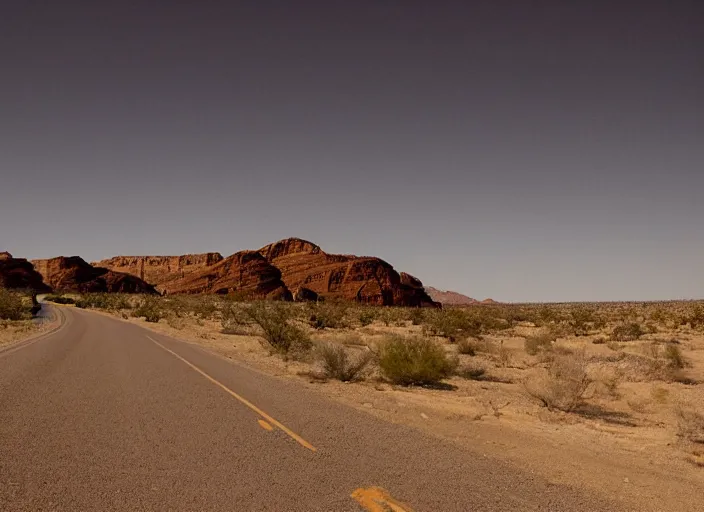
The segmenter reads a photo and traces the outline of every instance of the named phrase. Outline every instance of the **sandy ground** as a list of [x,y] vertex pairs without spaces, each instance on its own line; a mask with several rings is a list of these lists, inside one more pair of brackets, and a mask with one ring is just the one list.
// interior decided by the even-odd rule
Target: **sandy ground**
[[13,344],[46,332],[56,327],[58,320],[54,318],[45,319],[37,318],[38,319],[16,321],[0,320],[0,348],[6,347]]
[[[528,356],[523,348],[525,337],[535,330],[532,326],[518,327],[484,339],[485,350],[474,356],[458,355],[462,364],[487,369],[484,380],[468,380],[457,376],[447,380],[448,389],[407,388],[389,385],[372,373],[363,382],[345,383],[317,378],[315,362],[286,361],[269,353],[256,333],[241,335],[223,334],[220,322],[186,317],[151,323],[116,312],[124,320],[196,344],[232,361],[300,384],[336,400],[393,423],[409,425],[491,457],[497,457],[558,484],[578,486],[622,502],[634,510],[671,511],[704,510],[698,498],[704,490],[704,460],[700,444],[685,442],[678,434],[678,408],[704,405],[703,385],[654,379],[643,366],[651,344],[677,336],[688,365],[683,374],[697,383],[704,381],[704,334],[688,329],[650,334],[635,342],[594,344],[595,336],[569,337],[557,340],[555,347],[586,350],[595,382],[587,394],[587,407],[571,413],[549,411],[526,393],[523,382],[541,369],[539,357]],[[389,327],[377,322],[359,329],[313,331],[314,339],[342,343],[354,351],[389,333],[420,333],[420,326]]]

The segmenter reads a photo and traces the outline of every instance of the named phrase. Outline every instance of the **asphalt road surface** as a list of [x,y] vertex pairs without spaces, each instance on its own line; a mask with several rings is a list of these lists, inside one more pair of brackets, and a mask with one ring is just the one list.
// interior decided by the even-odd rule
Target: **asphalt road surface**
[[617,510],[616,506],[570,488],[556,485],[409,428],[393,425],[332,401],[304,389],[215,356],[202,349],[102,315],[71,308],[54,308],[64,319],[63,327],[48,336],[6,348],[0,355],[0,511],[218,510],[227,511],[496,511],[535,510],[566,511]]

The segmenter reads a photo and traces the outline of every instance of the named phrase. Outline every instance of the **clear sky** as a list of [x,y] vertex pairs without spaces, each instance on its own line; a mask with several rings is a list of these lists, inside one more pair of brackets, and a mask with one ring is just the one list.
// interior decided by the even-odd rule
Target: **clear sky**
[[379,256],[431,286],[506,301],[534,301],[704,298],[704,7],[703,1],[442,1],[410,0],[57,2],[5,1],[0,24],[0,249],[27,258],[79,255],[90,261],[120,254],[172,254],[218,251],[225,255],[291,236],[309,239],[328,251]]

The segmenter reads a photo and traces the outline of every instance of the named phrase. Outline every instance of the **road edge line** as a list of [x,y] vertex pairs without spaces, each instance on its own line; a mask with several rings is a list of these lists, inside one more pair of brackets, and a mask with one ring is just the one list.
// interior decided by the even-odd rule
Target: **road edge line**
[[144,336],[161,348],[186,364],[207,379],[225,391],[250,409],[258,414],[267,421],[281,430],[301,445],[306,448],[314,452],[318,451],[315,447],[300,436],[278,421],[269,415],[261,409],[245,398],[233,391],[225,385],[201,369],[197,366],[165,346],[148,335]]

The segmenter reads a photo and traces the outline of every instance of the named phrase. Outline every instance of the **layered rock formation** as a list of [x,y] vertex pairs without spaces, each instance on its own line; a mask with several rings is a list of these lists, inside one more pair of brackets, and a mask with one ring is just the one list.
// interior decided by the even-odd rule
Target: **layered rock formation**
[[125,273],[115,272],[106,268],[94,267],[79,257],[61,257],[39,260],[32,260],[32,263],[47,284],[57,291],[78,292],[110,292],[133,293],[156,293],[154,287],[136,276]]
[[182,277],[164,281],[160,286],[166,293],[173,294],[182,293],[186,294],[209,293],[225,294],[230,293],[240,293],[251,298],[264,298],[284,300],[291,300],[292,296],[289,290],[281,279],[281,272],[273,266],[260,254],[254,251],[241,251],[214,264],[191,272]]
[[436,301],[445,305],[468,305],[477,304],[480,302],[475,299],[459,293],[451,291],[445,291],[430,287],[425,287],[427,293]]
[[200,271],[212,266],[222,261],[224,257],[218,253],[205,253],[201,254],[190,254],[179,256],[119,256],[93,263],[93,266],[104,267],[114,271],[128,273],[156,286],[158,290],[163,290],[166,283],[183,278],[192,273]]
[[119,256],[96,263],[115,271],[122,271],[141,278],[156,286],[158,290],[168,294],[221,293],[237,292],[256,297],[275,297],[299,300],[316,300],[320,297],[340,299],[380,305],[425,306],[438,306],[425,291],[420,280],[407,274],[396,272],[390,264],[378,258],[328,254],[315,244],[296,238],[290,238],[266,246],[256,251],[242,251],[224,259],[217,253],[210,253],[180,256]]
[[306,293],[313,292],[324,298],[336,298],[364,303],[381,305],[420,306],[432,306],[436,305],[425,292],[419,280],[406,274],[402,277],[390,264],[378,258],[327,254],[318,246],[310,242],[295,238],[290,238],[265,246],[258,251],[273,265],[281,271],[282,280],[293,293],[300,296],[299,289],[306,289]]
[[19,258],[13,258],[11,254],[7,252],[0,252],[0,287],[16,289],[26,289],[31,290],[37,293],[49,293],[51,289],[43,280],[41,275],[28,260]]

